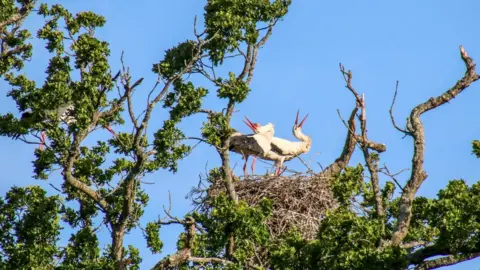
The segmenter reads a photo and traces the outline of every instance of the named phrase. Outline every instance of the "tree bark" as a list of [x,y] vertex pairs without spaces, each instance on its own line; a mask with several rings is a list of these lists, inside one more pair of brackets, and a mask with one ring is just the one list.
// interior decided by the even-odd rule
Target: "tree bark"
[[118,227],[120,228],[113,228],[112,233],[112,256],[115,262],[115,268],[118,270],[125,270],[126,266],[123,260],[123,243],[125,231],[125,230],[126,229]]
[[424,113],[440,106],[448,102],[454,98],[471,84],[479,79],[479,75],[475,73],[475,65],[473,61],[467,54],[463,47],[464,46],[460,46],[461,57],[464,62],[467,69],[464,76],[451,88],[439,96],[434,98],[432,97],[427,101],[417,106],[412,110],[407,123],[408,134],[413,137],[414,148],[414,152],[412,160],[412,166],[411,175],[402,193],[399,203],[399,213],[397,219],[397,227],[391,239],[392,245],[400,245],[407,234],[409,227],[412,214],[412,205],[414,197],[420,186],[427,177],[427,173],[423,170],[424,160],[425,144],[424,127],[420,117]]

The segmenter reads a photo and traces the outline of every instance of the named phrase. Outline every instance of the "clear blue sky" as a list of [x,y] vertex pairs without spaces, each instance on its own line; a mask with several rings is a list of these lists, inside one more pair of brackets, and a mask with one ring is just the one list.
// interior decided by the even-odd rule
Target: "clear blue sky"
[[[338,108],[346,118],[355,102],[345,87],[337,66],[340,61],[353,72],[355,89],[366,94],[369,138],[387,144],[387,152],[380,156],[393,172],[409,166],[412,152],[412,140],[403,138],[390,124],[388,111],[396,80],[400,83],[395,115],[402,126],[406,116],[415,105],[443,92],[454,84],[464,74],[464,65],[459,56],[458,46],[462,44],[473,58],[480,61],[480,38],[478,34],[480,1],[398,1],[294,1],[285,20],[279,23],[268,43],[260,53],[252,86],[253,90],[247,101],[240,105],[233,121],[234,127],[247,131],[241,120],[244,115],[262,123],[274,122],[277,135],[292,139],[291,128],[297,108],[310,115],[303,130],[313,138],[312,151],[303,158],[311,161],[312,167],[318,170],[317,162],[326,166],[341,153],[346,130],[336,114]],[[204,1],[185,0],[167,1],[99,1],[62,1],[72,13],[89,9],[107,17],[107,25],[97,32],[100,38],[110,42],[112,70],[118,70],[121,50],[125,50],[125,60],[131,68],[134,77],[145,77],[136,104],[143,105],[145,93],[154,83],[156,78],[150,67],[161,58],[165,50],[178,43],[193,36],[192,24],[195,14],[202,18]],[[453,178],[464,178],[470,185],[477,181],[480,161],[471,154],[471,141],[480,138],[480,128],[476,106],[480,96],[480,84],[476,83],[449,104],[425,114],[423,118],[426,130],[426,146],[425,167],[429,176],[418,194],[432,197]],[[158,172],[144,179],[156,183],[145,187],[151,199],[141,224],[162,214],[162,206],[168,203],[168,191],[173,195],[173,214],[181,216],[191,209],[190,202],[184,197],[198,181],[198,175],[220,163],[215,151],[207,146],[198,146],[192,154],[180,163],[179,173]],[[31,179],[34,146],[0,137],[2,173],[0,191],[2,195],[13,185],[40,185],[55,194],[49,183],[59,186],[61,179],[57,174],[48,183]],[[152,255],[145,246],[141,233],[137,230],[126,237],[126,242],[140,248],[143,259],[142,269],[151,267],[166,254],[174,252],[179,227],[164,227],[160,233],[165,244],[163,254]],[[45,64],[49,57],[41,42],[35,41],[34,59],[23,71],[40,82],[44,79]],[[192,117],[181,124],[188,136],[198,135],[202,117]],[[13,102],[3,96],[0,100],[0,112],[16,111]],[[158,107],[150,131],[160,127],[166,113]],[[455,266],[447,269],[479,269],[480,259]],[[212,93],[204,105],[216,109],[224,106]],[[39,18],[30,18],[27,22],[28,28],[35,31],[42,22]],[[91,142],[110,136],[105,132],[98,132],[98,137],[90,138]],[[286,164],[299,170],[303,167],[297,160]],[[358,152],[350,164],[354,165],[362,161]],[[265,171],[265,164],[257,163],[258,172]],[[238,162],[237,169],[241,168],[240,158],[235,155],[233,163]],[[9,87],[2,82],[0,87],[5,94]],[[237,72],[240,67],[232,64],[227,66]],[[399,179],[403,184],[409,173],[405,173]],[[127,126],[114,129],[128,131]],[[102,236],[102,245],[109,239]],[[46,1],[53,4],[61,1]],[[109,234],[104,228],[103,235]]]

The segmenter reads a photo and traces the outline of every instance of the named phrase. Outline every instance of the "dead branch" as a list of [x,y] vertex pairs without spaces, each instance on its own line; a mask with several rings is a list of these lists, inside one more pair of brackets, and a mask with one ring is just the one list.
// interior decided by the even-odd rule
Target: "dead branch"
[[385,152],[386,150],[386,145],[384,144],[377,143],[370,140],[366,139],[362,136],[358,135],[355,136],[356,140],[362,145],[363,145],[368,148],[376,151],[380,153]]
[[308,173],[314,173],[314,172],[310,167],[301,157],[297,155],[298,156],[296,156],[307,169]]
[[356,127],[355,116],[359,108],[355,107],[352,111],[348,121],[347,130],[347,134],[342,152],[338,158],[331,164],[329,165],[318,175],[329,178],[339,174],[348,164],[353,153],[355,149],[356,143],[355,135]]
[[403,169],[400,171],[396,173],[391,173],[387,166],[384,164],[383,168],[380,168],[379,172],[380,172],[389,177],[394,181],[399,188],[403,191],[403,187],[396,178],[396,176],[409,169],[407,168]]
[[180,224],[185,227],[186,239],[185,248],[179,250],[165,259],[157,263],[152,269],[176,269],[186,262],[202,263],[215,263],[228,264],[232,263],[231,261],[219,258],[212,257],[208,258],[199,257],[195,257],[190,254],[192,250],[197,228],[196,225],[196,221],[191,217],[187,217],[182,220],[176,217],[172,217],[169,212],[166,211],[167,215],[174,219],[166,222],[159,222],[162,224]]
[[361,108],[360,118],[359,116],[360,123],[361,135],[354,135],[356,141],[358,141],[363,154],[370,175],[373,191],[375,197],[376,211],[378,217],[385,217],[385,211],[379,183],[378,170],[378,160],[370,152],[370,150],[374,150],[380,153],[386,151],[386,146],[369,140],[367,134],[367,122],[366,111],[365,94],[359,95],[352,85],[352,79],[353,75],[351,70],[345,71],[344,66],[340,63],[340,70],[346,83],[346,87],[355,96],[357,108]]
[[424,126],[420,118],[422,114],[438,107],[448,102],[454,98],[473,83],[479,79],[480,77],[476,72],[473,60],[469,57],[464,48],[460,45],[460,51],[461,57],[465,64],[466,68],[465,75],[451,88],[439,96],[430,98],[430,99],[416,106],[412,111],[408,119],[408,123],[407,127],[410,135],[413,139],[414,143],[414,152],[412,160],[412,166],[410,179],[408,180],[400,199],[399,204],[399,211],[397,219],[397,227],[391,239],[393,245],[399,245],[407,234],[409,227],[412,214],[412,205],[415,194],[423,182],[427,178],[427,174],[423,169],[425,146]]
[[397,79],[396,86],[394,94],[391,105],[389,111],[390,116],[392,124],[397,130],[405,134],[409,134],[408,133],[405,129],[403,129],[398,126],[397,126],[393,113],[393,109],[395,104],[396,98],[398,92],[398,88],[399,82]]

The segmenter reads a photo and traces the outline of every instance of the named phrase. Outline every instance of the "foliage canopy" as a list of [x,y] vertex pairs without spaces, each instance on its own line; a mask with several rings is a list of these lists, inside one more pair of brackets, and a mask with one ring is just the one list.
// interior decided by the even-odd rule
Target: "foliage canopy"
[[[49,137],[44,150],[35,149],[34,178],[48,180],[52,172],[60,170],[63,183],[57,195],[49,195],[38,186],[14,187],[0,198],[0,269],[139,269],[142,258],[137,247],[123,245],[126,233],[138,228],[149,199],[141,180],[146,175],[162,170],[177,172],[177,163],[194,149],[186,142],[187,137],[178,126],[182,120],[195,114],[206,115],[199,139],[215,148],[222,163],[207,174],[207,182],[224,184],[224,192],[217,196],[201,195],[201,207],[182,218],[172,216],[167,210],[167,219],[152,220],[143,228],[146,246],[155,254],[163,251],[161,227],[177,224],[185,228],[177,243],[178,251],[158,262],[154,269],[407,269],[410,265],[422,270],[453,264],[480,256],[480,183],[469,186],[461,179],[454,179],[434,198],[414,196],[427,176],[423,169],[424,129],[419,116],[448,102],[478,79],[473,61],[461,46],[460,52],[467,69],[465,75],[447,91],[416,106],[407,120],[406,128],[395,127],[414,141],[414,150],[410,178],[405,186],[400,186],[388,168],[379,168],[379,162],[386,146],[370,140],[366,134],[365,104],[352,85],[352,72],[340,67],[347,86],[357,102],[346,124],[348,128],[343,151],[331,165],[314,175],[331,179],[330,187],[340,206],[328,210],[314,239],[306,239],[294,228],[279,237],[272,237],[266,222],[274,213],[275,201],[266,198],[253,206],[238,198],[235,187],[239,178],[234,175],[229,162],[229,138],[234,131],[230,125],[235,106],[248,98],[258,54],[271,35],[274,27],[287,14],[291,0],[208,0],[205,5],[203,33],[198,33],[196,24],[193,37],[166,51],[163,58],[152,64],[152,72],[158,75],[143,112],[135,115],[133,101],[135,90],[142,87],[144,78],[133,78],[123,60],[119,72],[109,65],[110,45],[96,36],[95,30],[105,25],[107,19],[92,12],[71,13],[60,5],[46,5],[33,0],[1,0],[0,5],[0,75],[11,87],[6,96],[17,104],[18,112],[0,115],[0,135],[37,145],[41,132]],[[21,70],[32,55],[31,32],[22,26],[26,17],[40,15],[45,22],[37,31],[36,38],[43,41],[51,54],[43,84],[38,84]],[[84,142],[98,129],[127,124],[133,132],[118,132],[110,139],[89,146]],[[160,103],[168,114],[159,130],[149,131],[153,109]],[[214,73],[229,57],[243,59],[242,64],[223,78]],[[217,98],[225,103],[225,110],[215,111],[204,107],[203,102],[214,90]],[[112,243],[104,250],[99,246],[98,229],[108,227]],[[58,109],[73,105],[73,122],[62,121]],[[362,152],[366,163],[353,166],[348,163],[356,148]],[[65,245],[59,245],[62,223],[73,231]],[[210,81],[210,87],[196,86],[189,76],[200,76]],[[392,179],[380,186],[378,173],[384,173]],[[480,141],[473,141],[473,153],[480,158]]]

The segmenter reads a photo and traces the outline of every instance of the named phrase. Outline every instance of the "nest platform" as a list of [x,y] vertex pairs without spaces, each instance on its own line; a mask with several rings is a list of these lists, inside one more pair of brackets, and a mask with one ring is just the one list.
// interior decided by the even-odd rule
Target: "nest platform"
[[[295,175],[291,176],[251,176],[235,182],[236,193],[240,200],[246,201],[250,206],[256,206],[264,198],[270,199],[273,203],[273,212],[271,217],[267,221],[267,225],[270,231],[271,235],[275,238],[291,229],[295,227],[302,235],[306,240],[314,239],[327,210],[336,208],[338,204],[334,197],[330,187],[331,180],[317,175]],[[210,186],[207,192],[209,196],[215,196],[225,191],[225,187],[221,180]]]

